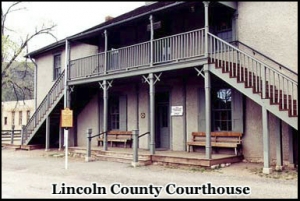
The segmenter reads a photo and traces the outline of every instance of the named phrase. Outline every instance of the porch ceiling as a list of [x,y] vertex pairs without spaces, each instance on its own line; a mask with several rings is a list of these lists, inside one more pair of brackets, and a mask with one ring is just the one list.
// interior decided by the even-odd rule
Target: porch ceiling
[[228,7],[233,8],[231,9],[237,10],[237,2],[231,1],[219,1],[217,2]]

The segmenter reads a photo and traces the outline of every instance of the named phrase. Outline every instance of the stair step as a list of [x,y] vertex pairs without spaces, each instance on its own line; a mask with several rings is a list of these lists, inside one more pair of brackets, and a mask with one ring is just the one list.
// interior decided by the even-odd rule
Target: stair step
[[[216,59],[210,59],[209,61],[215,64],[215,69],[221,69],[223,73],[229,73],[229,78],[236,78],[238,83],[244,83],[244,88],[252,88],[252,93],[260,95],[262,99],[262,93],[263,83],[262,78],[256,75],[252,72],[250,72],[245,68],[239,64],[232,63],[223,61]],[[270,99],[270,105],[278,105],[278,111],[287,111],[289,117],[298,117],[297,110],[297,100],[293,99],[291,95],[283,94],[283,91],[280,89],[279,91],[272,83],[271,85],[268,80],[265,83],[265,94],[264,99]],[[293,111],[292,108],[292,103],[293,105]]]
[[[121,157],[106,155],[102,155],[96,154],[98,155],[94,155],[96,159],[100,160],[116,162],[119,162],[131,164],[133,162],[133,158],[132,157],[128,158],[130,157],[123,158],[125,157]],[[149,159],[139,159],[138,161],[139,165],[148,165],[152,164],[152,161]]]

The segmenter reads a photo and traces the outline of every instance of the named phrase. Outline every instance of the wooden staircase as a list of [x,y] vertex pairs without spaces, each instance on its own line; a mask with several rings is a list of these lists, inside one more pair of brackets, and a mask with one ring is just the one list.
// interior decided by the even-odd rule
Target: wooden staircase
[[272,113],[276,116],[281,119],[298,131],[298,82],[291,79],[283,74],[241,51],[235,47],[211,34],[209,40],[210,53],[208,59],[208,64],[214,64],[214,67],[209,68],[211,72],[231,85],[236,88],[242,93],[262,106],[264,106]]
[[31,141],[43,124],[48,116],[52,114],[57,117],[57,116],[59,112],[63,107],[61,103],[61,99],[62,99],[64,95],[63,90],[64,92],[64,87],[65,71],[63,71],[59,77],[57,79],[41,103],[28,122],[24,129],[23,143],[21,144],[28,145],[29,145]]

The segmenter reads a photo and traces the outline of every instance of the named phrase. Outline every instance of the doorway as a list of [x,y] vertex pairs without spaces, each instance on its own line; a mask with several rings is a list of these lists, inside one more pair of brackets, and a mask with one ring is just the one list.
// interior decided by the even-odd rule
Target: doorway
[[167,92],[157,92],[155,96],[155,142],[156,148],[166,150],[170,149],[170,133],[169,124],[170,120],[169,109],[169,93]]

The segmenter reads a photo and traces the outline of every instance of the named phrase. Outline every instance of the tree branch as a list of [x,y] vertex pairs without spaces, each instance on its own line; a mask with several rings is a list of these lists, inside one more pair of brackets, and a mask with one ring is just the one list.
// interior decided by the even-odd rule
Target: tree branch
[[22,43],[18,49],[14,52],[14,54],[8,63],[4,68],[2,71],[2,77],[4,76],[5,72],[9,69],[11,65],[16,59],[24,49],[27,45],[29,41],[33,38],[38,35],[44,34],[48,34],[52,36],[57,40],[57,38],[51,33],[52,29],[57,25],[52,25],[49,27],[47,27],[43,28],[44,26],[43,24],[42,28],[43,29],[38,30],[36,29],[35,33],[31,35],[27,35],[26,40],[22,42]]

